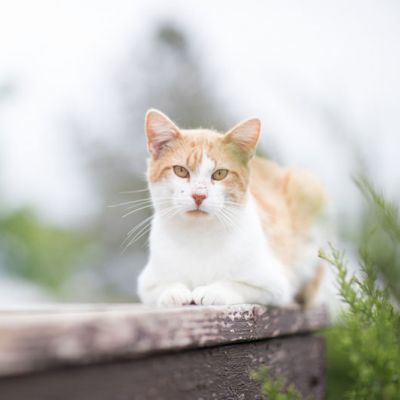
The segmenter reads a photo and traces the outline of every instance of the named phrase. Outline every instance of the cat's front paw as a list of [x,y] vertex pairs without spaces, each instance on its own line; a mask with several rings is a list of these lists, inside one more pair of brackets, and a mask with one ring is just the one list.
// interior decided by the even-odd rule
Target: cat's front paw
[[243,303],[243,298],[239,293],[235,293],[232,289],[223,287],[223,285],[210,285],[206,286],[201,286],[196,288],[193,292],[193,300],[195,304],[200,305],[227,305],[238,304]]
[[182,284],[176,284],[172,285],[161,292],[157,300],[157,306],[169,307],[186,305],[191,304],[192,300],[192,294],[190,290],[186,286]]

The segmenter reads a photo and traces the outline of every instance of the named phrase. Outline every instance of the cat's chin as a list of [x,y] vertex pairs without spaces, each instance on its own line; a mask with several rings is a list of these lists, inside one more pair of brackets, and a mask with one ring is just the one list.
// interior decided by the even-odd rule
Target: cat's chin
[[186,212],[185,214],[191,217],[195,217],[199,218],[200,217],[204,217],[209,216],[209,213],[206,212],[201,210],[195,209],[196,210],[191,210]]

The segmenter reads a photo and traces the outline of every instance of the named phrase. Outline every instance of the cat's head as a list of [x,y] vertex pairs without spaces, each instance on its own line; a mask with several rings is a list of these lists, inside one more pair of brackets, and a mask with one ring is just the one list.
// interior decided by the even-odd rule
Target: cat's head
[[224,214],[243,205],[246,199],[249,176],[249,161],[254,156],[257,143],[260,133],[260,121],[255,118],[243,121],[224,134],[204,129],[188,130],[180,129],[164,114],[156,110],[149,110],[146,115],[145,125],[148,147],[151,157],[148,165],[147,178],[156,210],[170,215],[175,214],[187,217],[209,217],[222,218]]

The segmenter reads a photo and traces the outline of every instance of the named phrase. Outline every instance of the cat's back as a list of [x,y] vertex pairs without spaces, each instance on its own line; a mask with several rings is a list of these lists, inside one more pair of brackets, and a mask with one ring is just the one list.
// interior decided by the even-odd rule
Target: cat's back
[[299,240],[305,238],[324,210],[326,203],[326,194],[320,182],[311,173],[299,168],[285,168],[280,166],[275,162],[267,160],[261,157],[255,157],[250,163],[250,191],[257,203],[263,226],[274,248],[282,259],[287,262],[291,262],[295,256]]

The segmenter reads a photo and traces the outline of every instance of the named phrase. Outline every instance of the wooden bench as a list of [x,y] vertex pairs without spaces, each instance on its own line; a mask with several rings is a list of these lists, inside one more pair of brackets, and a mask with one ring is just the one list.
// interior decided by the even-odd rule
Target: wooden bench
[[260,384],[249,378],[249,371],[263,365],[268,366],[273,374],[282,375],[295,384],[303,394],[311,394],[317,399],[324,398],[324,343],[322,338],[311,334],[327,324],[327,316],[322,309],[275,308],[252,305],[204,307],[194,306],[170,309],[153,309],[138,305],[81,305],[77,306],[58,306],[25,310],[0,311],[0,400],[65,400],[200,399],[261,399]]

